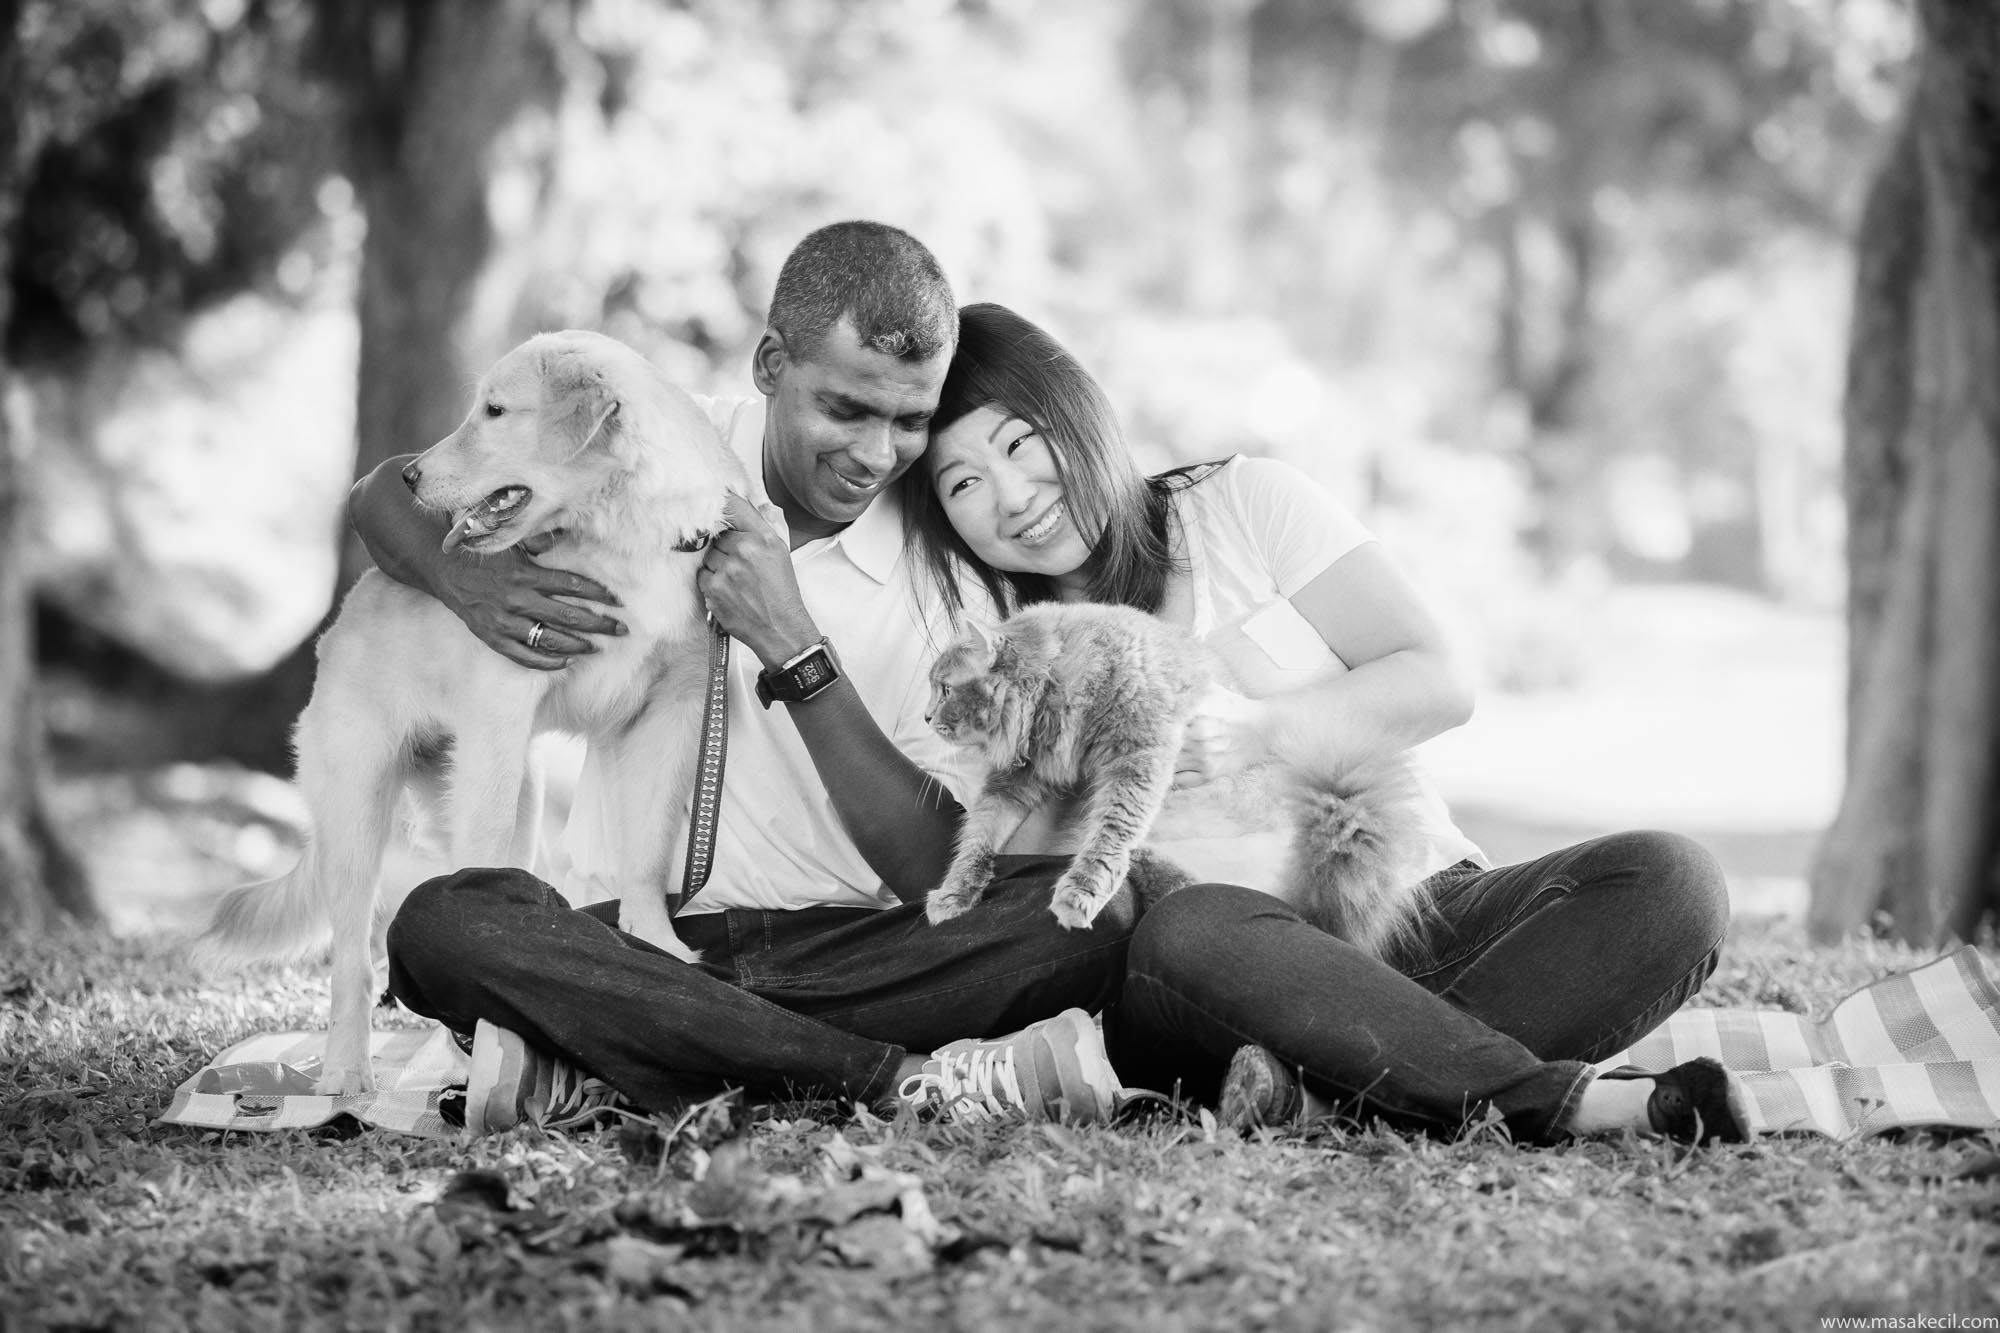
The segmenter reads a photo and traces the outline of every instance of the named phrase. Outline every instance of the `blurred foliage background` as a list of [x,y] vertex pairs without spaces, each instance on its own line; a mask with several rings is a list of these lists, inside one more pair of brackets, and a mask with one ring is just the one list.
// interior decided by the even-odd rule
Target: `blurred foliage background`
[[342,499],[358,466],[426,446],[449,428],[479,367],[530,331],[588,325],[627,338],[695,390],[739,393],[779,261],[806,230],[843,216],[904,225],[938,252],[963,298],[1006,301],[1057,331],[1103,379],[1153,465],[1247,451],[1290,459],[1351,501],[1454,612],[1495,686],[1528,691],[1571,682],[1589,594],[1610,584],[1701,580],[1825,613],[1842,598],[1839,418],[1854,217],[1896,111],[1914,21],[1896,0],[698,0],[467,4],[461,0],[31,0],[15,8],[24,151],[12,165],[6,407],[27,459],[28,534],[48,723],[59,750],[87,748],[121,682],[166,679],[212,687],[294,662],[358,557],[342,545]]

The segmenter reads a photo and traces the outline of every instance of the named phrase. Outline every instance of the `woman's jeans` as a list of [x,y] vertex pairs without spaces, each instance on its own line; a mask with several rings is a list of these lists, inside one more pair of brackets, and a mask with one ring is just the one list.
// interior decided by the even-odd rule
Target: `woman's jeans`
[[1598,838],[1519,865],[1483,871],[1467,863],[1433,877],[1436,912],[1422,944],[1427,957],[1386,964],[1309,925],[1275,898],[1231,885],[1200,885],[1171,895],[1146,914],[1131,942],[1124,993],[1106,1023],[1113,1061],[1124,1081],[1215,1102],[1230,1057],[1246,1043],[1263,1046],[1300,1071],[1307,1090],[1352,1112],[1449,1132],[1495,1109],[1518,1139],[1559,1139],[1595,1062],[1627,1047],[1691,997],[1714,968],[1730,914],[1724,877],[1709,852],[1678,834],[1635,832]]
[[693,966],[615,929],[616,903],[573,909],[555,890],[522,870],[473,868],[428,881],[411,893],[389,927],[390,990],[406,1007],[466,1034],[483,1018],[603,1079],[639,1106],[660,1109],[734,1085],[760,1093],[836,1095],[874,1104],[890,1094],[906,1050],[927,1053],[957,1038],[1009,1032],[1077,1005],[1095,1011],[1116,998],[1133,922],[1129,895],[1121,895],[1085,932],[1064,930],[1048,910],[1052,890],[1066,857],[999,857],[997,878],[979,908],[936,927],[926,923],[921,902],[884,909],[824,907],[785,911],[737,910],[679,916],[676,931],[703,958]]

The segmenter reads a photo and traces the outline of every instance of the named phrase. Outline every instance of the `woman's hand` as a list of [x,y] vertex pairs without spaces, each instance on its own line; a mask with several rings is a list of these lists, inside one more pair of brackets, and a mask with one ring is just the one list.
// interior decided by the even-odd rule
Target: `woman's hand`
[[1265,728],[1269,710],[1263,702],[1246,697],[1220,685],[1210,685],[1196,701],[1177,763],[1174,784],[1178,788],[1198,787],[1245,770],[1271,756]]

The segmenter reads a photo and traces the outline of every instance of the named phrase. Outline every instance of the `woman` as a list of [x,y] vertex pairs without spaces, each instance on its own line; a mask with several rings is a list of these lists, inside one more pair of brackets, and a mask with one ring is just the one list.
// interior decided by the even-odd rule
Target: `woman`
[[[1434,800],[1427,885],[1438,911],[1420,950],[1390,966],[1311,926],[1271,896],[1226,883],[1204,883],[1172,895],[1144,918],[1132,943],[1123,997],[1104,1024],[1114,1062],[1128,1083],[1183,1089],[1239,1129],[1345,1108],[1451,1131],[1491,1107],[1519,1137],[1541,1141],[1621,1129],[1693,1139],[1744,1137],[1720,1066],[1701,1060],[1654,1077],[1596,1076],[1589,1063],[1625,1048],[1687,1000],[1714,968],[1728,917],[1726,889],[1712,856],[1683,837],[1647,831],[1596,839],[1520,865],[1492,869]],[[903,479],[906,521],[949,608],[963,605],[965,570],[1005,609],[1049,599],[1124,602],[1183,625],[1229,663],[1244,693],[1212,692],[1192,722],[1177,784],[1196,787],[1273,757],[1332,752],[1355,756],[1404,750],[1467,720],[1471,693],[1436,621],[1356,519],[1293,468],[1246,457],[1149,478],[1140,476],[1098,385],[1056,341],[1007,308],[968,305],[924,462]],[[1060,850],[1065,812],[1051,809],[1028,822],[1006,851]]]

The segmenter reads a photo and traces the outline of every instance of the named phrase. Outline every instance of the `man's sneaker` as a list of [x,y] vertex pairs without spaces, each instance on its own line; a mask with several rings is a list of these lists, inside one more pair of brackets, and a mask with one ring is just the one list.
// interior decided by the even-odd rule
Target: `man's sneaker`
[[1259,1127],[1286,1127],[1298,1123],[1304,1112],[1304,1096],[1295,1072],[1262,1046],[1248,1045],[1238,1048],[1229,1065],[1222,1086],[1218,1122],[1222,1127],[1244,1133]]
[[1033,1120],[1065,1120],[1076,1123],[1102,1123],[1112,1118],[1121,1089],[1095,1022],[1083,1009],[1073,1008],[1004,1038],[960,1040],[935,1051],[920,1073],[906,1078],[898,1091],[901,1101],[922,1115],[955,1123],[977,1123],[1017,1115]]
[[565,1129],[587,1123],[614,1106],[618,1096],[610,1086],[557,1059],[540,1052],[512,1031],[480,1019],[475,1028],[466,1093],[465,1125],[473,1136],[502,1132],[525,1121],[550,1129]]

